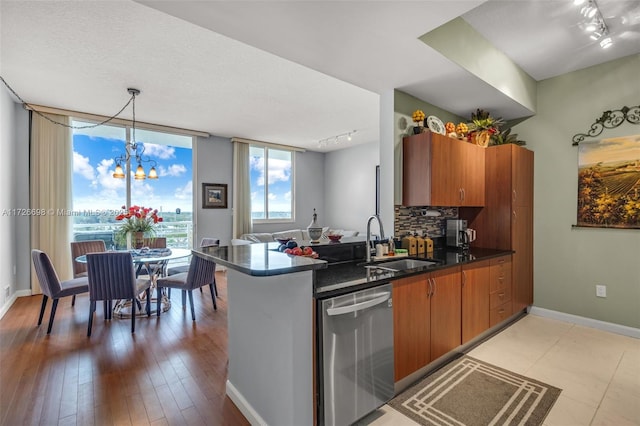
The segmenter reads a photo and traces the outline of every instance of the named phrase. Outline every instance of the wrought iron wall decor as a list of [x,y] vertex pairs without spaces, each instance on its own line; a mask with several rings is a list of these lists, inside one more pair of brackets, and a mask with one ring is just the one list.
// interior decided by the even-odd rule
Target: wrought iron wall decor
[[584,141],[586,137],[595,137],[601,134],[606,129],[613,129],[618,127],[626,121],[632,124],[640,124],[640,105],[631,107],[624,106],[618,110],[612,110],[604,111],[601,117],[597,119],[591,126],[587,133],[579,133],[574,135],[572,139],[572,145],[575,146]]

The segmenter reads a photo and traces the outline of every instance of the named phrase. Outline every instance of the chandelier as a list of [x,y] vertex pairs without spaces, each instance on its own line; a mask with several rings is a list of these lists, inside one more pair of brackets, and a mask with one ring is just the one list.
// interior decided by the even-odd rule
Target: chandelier
[[[145,148],[143,144],[136,142],[135,133],[135,126],[136,122],[135,115],[135,97],[140,94],[140,90],[133,88],[127,88],[128,93],[132,95],[133,113],[131,139],[126,142],[125,153],[115,158],[116,166],[113,175],[114,178],[123,179],[125,176],[123,165],[127,165],[128,170],[131,166],[131,159],[134,158],[137,163],[137,168],[133,178],[136,180],[144,180],[145,178],[154,179],[158,179],[158,175],[156,169],[156,162],[148,157],[144,155]],[[151,167],[147,176],[141,163],[149,163]]]

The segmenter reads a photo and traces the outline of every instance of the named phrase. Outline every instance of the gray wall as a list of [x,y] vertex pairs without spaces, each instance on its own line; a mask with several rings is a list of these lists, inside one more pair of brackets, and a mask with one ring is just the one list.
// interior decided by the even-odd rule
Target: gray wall
[[269,224],[254,224],[253,232],[273,232],[292,229],[306,229],[312,220],[313,210],[315,208],[318,215],[318,224],[322,226],[328,226],[325,205],[325,183],[324,178],[325,154],[311,151],[295,152],[295,174],[294,178],[295,192],[295,221],[287,223]]
[[[538,86],[537,115],[513,128],[535,153],[534,232],[534,305],[540,307],[627,326],[640,328],[640,230],[598,229],[574,229],[570,226],[576,223],[577,201],[577,172],[578,148],[571,145],[573,135],[588,130],[593,122],[606,110],[638,105],[640,98],[640,86],[637,79],[640,74],[640,55],[632,56],[539,82]],[[602,137],[640,134],[640,127],[626,123],[617,129],[603,131]],[[595,284],[607,284],[607,298],[595,298]]]
[[[21,104],[15,103],[4,86],[0,91],[0,144],[2,151],[0,158],[0,317],[5,313],[9,306],[8,302],[17,297],[31,294],[30,287],[30,247],[29,216],[12,216],[11,209],[25,209],[29,207],[28,121],[29,117],[28,112],[22,108]],[[6,287],[10,288],[8,298],[6,292]]]
[[[16,278],[12,270],[16,264],[16,218],[5,212],[17,207],[16,175],[16,163],[15,159],[16,143],[16,123],[14,103],[4,87],[0,92],[0,145],[2,149],[2,155],[0,155],[0,274],[0,307],[4,307],[8,300],[15,291],[16,287]],[[6,296],[6,287],[10,287],[10,296]]]
[[[362,233],[366,232],[366,222],[368,217],[375,213],[375,170],[379,162],[379,145],[375,143],[369,143],[326,153],[324,174],[325,184],[325,205],[326,219],[321,223],[335,229],[355,230]],[[378,230],[374,227],[376,234]]]
[[[195,184],[193,189],[194,215],[196,230],[196,235],[193,242],[194,247],[198,247],[203,237],[219,238],[222,245],[228,245],[230,241],[232,232],[232,200],[233,188],[232,177],[233,149],[230,139],[213,136],[208,138],[197,137],[193,149],[194,179]],[[202,209],[202,183],[228,184],[228,209]]]
[[[193,240],[196,247],[203,236],[219,238],[222,245],[228,245],[232,236],[233,192],[233,145],[230,139],[213,136],[209,138],[197,138],[194,150],[195,177],[194,198],[196,217],[197,237]],[[254,224],[254,232],[273,232],[292,229],[305,229],[310,224],[314,207],[318,214],[318,220],[321,225],[326,223],[324,174],[325,156],[321,153],[307,151],[295,153],[295,171],[294,182],[296,194],[295,207],[295,221],[291,222],[274,224]],[[202,187],[202,183],[228,183],[228,209],[202,209]]]

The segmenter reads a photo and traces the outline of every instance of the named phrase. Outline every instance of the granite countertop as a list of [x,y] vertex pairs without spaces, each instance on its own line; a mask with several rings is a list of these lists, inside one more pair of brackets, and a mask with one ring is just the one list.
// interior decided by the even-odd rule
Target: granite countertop
[[277,251],[280,243],[259,243],[235,246],[216,246],[193,249],[194,254],[213,260],[217,263],[252,276],[270,276],[326,268],[328,263],[324,260],[315,259],[308,257],[288,255]]
[[[365,268],[365,261],[359,261],[331,264],[325,269],[316,271],[315,276],[314,290],[317,297],[331,297],[344,293],[368,288],[405,277],[480,261],[511,254],[513,250],[503,250],[479,248],[472,248],[465,254],[459,251],[436,248],[432,253],[410,256],[413,259],[435,260],[438,264],[430,266],[395,272]],[[375,263],[383,265],[384,261]],[[402,259],[407,257],[398,257],[395,259]]]

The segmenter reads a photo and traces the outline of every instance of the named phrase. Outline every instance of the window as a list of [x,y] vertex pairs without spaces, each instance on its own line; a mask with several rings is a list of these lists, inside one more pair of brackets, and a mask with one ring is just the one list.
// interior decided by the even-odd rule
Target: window
[[[115,212],[125,205],[128,191],[131,195],[131,205],[139,205],[160,210],[164,222],[156,228],[158,236],[167,237],[167,244],[173,247],[192,247],[192,213],[193,207],[192,186],[192,137],[165,133],[136,128],[136,141],[145,145],[144,155],[157,162],[156,170],[159,176],[158,180],[132,180],[128,189],[126,179],[113,178],[115,166],[114,158],[124,153],[128,128],[111,125],[103,125],[98,127],[83,129],[73,129],[73,167],[74,171],[72,180],[73,220],[74,239],[92,236],[109,239],[120,223],[115,221]],[[73,121],[74,128],[89,125],[92,123]],[[150,166],[143,162],[143,166],[147,172]]]
[[294,193],[293,178],[294,174],[293,159],[293,151],[260,146],[250,146],[250,173],[251,207],[252,218],[254,222],[290,222],[295,220],[294,209]]

